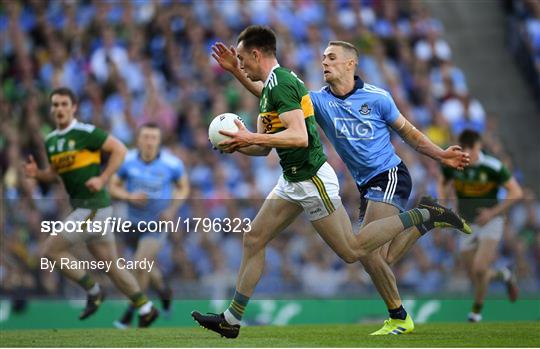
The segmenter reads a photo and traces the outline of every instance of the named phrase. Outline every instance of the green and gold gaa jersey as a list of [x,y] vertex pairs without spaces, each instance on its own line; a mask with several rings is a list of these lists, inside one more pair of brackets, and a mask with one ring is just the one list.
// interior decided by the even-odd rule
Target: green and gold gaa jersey
[[294,73],[284,68],[278,66],[272,70],[266,81],[261,95],[259,107],[260,111],[259,116],[265,128],[265,133],[273,134],[285,130],[285,129],[278,115],[292,110],[301,109],[303,113],[308,135],[308,148],[276,148],[283,171],[284,177],[287,181],[296,182],[307,180],[313,177],[321,166],[325,163],[326,159],[316,126],[314,115],[314,110],[309,93],[304,84]]
[[105,207],[110,205],[110,197],[105,189],[95,193],[93,193],[85,186],[85,182],[92,177],[100,175],[101,156],[100,151],[101,147],[108,136],[106,132],[92,125],[81,123],[74,119],[73,121],[66,129],[60,130],[56,129],[47,136],[45,140],[45,145],[49,161],[51,165],[60,176],[69,195],[71,203],[74,208],[88,208],[95,209]]
[[501,161],[491,156],[481,153],[477,163],[468,167],[461,171],[450,168],[443,168],[443,173],[445,180],[453,180],[454,187],[457,195],[460,214],[468,221],[474,221],[480,208],[487,208],[495,206],[498,202],[497,197],[499,189],[504,184],[511,178],[511,174],[507,167],[503,165]]

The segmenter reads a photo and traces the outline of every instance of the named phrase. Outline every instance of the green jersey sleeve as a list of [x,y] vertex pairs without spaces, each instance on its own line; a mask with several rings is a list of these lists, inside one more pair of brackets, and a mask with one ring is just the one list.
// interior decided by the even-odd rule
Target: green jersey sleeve
[[106,140],[108,136],[108,133],[101,129],[97,127],[95,127],[93,131],[89,133],[88,139],[87,146],[89,150],[96,150],[100,149]]
[[497,175],[498,182],[499,184],[503,184],[507,182],[512,176],[512,175],[509,169],[504,165],[502,165],[500,170]]
[[445,166],[441,166],[441,168],[443,176],[446,181],[453,180],[454,178],[454,169]]
[[301,103],[302,97],[301,90],[300,92],[299,88],[289,81],[282,81],[271,89],[269,94],[271,103],[273,103],[274,107],[278,114],[281,114],[293,110],[298,109],[302,109]]

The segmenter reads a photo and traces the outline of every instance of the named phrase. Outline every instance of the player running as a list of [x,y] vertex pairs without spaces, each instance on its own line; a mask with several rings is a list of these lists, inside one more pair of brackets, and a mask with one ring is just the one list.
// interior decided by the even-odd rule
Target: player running
[[397,215],[392,215],[365,225],[359,234],[354,236],[349,218],[341,203],[337,176],[326,160],[316,126],[311,98],[302,81],[292,72],[279,66],[276,57],[276,36],[268,27],[250,26],[239,35],[236,50],[241,68],[250,80],[264,82],[260,97],[257,133],[250,132],[238,121],[239,132],[221,132],[233,138],[219,143],[224,152],[238,151],[246,155],[265,156],[275,147],[283,170],[276,186],[269,195],[252,223],[252,230],[243,235],[243,254],[234,297],[229,307],[224,313],[203,315],[197,311],[191,312],[194,319],[202,326],[229,338],[235,338],[239,335],[241,317],[263,272],[266,245],[281,231],[289,225],[302,211],[306,213],[314,228],[328,245],[346,262],[352,263],[388,242],[404,230],[418,224],[448,224],[468,232],[469,228],[457,215],[441,206],[430,202],[422,203],[420,207]]
[[[24,168],[26,176],[45,182],[55,182],[60,177],[68,193],[73,210],[64,221],[73,223],[94,221],[103,223],[107,218],[112,216],[112,209],[109,195],[105,189],[106,184],[111,176],[121,164],[126,152],[125,146],[114,137],[92,125],[78,122],[74,116],[77,109],[76,95],[68,88],[62,87],[54,90],[50,95],[51,111],[58,127],[45,138],[45,145],[50,165],[44,170],[39,169],[34,159],[30,156]],[[85,243],[88,249],[97,260],[112,262],[108,275],[119,290],[129,298],[139,313],[139,327],[147,327],[158,318],[158,311],[141,290],[134,277],[128,270],[118,268],[115,236],[111,228],[103,235],[100,230],[85,229],[85,231],[63,232],[57,235],[50,235],[45,241],[42,252],[44,256],[60,265],[61,259],[69,259],[71,264],[77,260],[69,251],[74,244]],[[77,283],[87,291],[87,305],[78,319],[85,319],[97,311],[105,296],[99,284],[95,282],[87,271],[80,269],[61,268],[62,274]],[[101,150],[110,154],[106,167],[101,171]]]
[[[391,143],[389,127],[393,129],[414,149],[450,167],[461,169],[469,163],[469,156],[456,145],[444,150],[434,144],[411,124],[399,111],[389,93],[372,85],[365,83],[355,74],[358,63],[358,51],[352,44],[341,41],[331,41],[323,54],[322,66],[325,81],[329,85],[318,91],[311,91],[310,95],[313,102],[315,118],[355,179],[360,195],[360,218],[364,226],[376,220],[398,214],[404,210],[412,188],[412,183],[407,167],[397,155]],[[410,333],[414,328],[414,322],[403,307],[394,275],[389,265],[401,258],[420,236],[434,226],[426,224],[410,228],[407,232],[400,234],[391,243],[374,250],[360,259],[388,308],[389,317],[381,329],[371,334],[376,335]],[[213,56],[222,68],[230,72],[251,92],[257,96],[261,96],[262,86],[248,79],[238,65],[236,50],[232,47],[227,49],[222,43],[216,43],[213,47]],[[424,198],[424,203],[436,204]]]
[[[502,280],[506,283],[509,298],[512,303],[518,298],[517,284],[514,276],[506,266],[496,270],[491,267],[497,256],[497,247],[503,235],[504,223],[503,214],[516,202],[523,196],[522,189],[505,165],[499,160],[482,152],[482,143],[480,134],[471,130],[464,130],[459,137],[459,142],[463,149],[471,154],[471,166],[462,171],[456,171],[450,168],[443,168],[443,176],[439,185],[440,197],[445,198],[450,197],[451,187],[457,196],[459,212],[467,219],[474,223],[471,227],[473,231],[472,235],[461,238],[459,246],[460,252],[474,289],[474,301],[471,311],[468,315],[469,322],[479,322],[482,318],[481,312],[490,281],[497,279]],[[505,199],[499,202],[498,198],[499,188],[505,188],[507,192]]]
[[[189,186],[188,177],[185,171],[183,162],[169,151],[161,147],[162,134],[157,124],[149,123],[140,127],[137,134],[137,149],[129,151],[124,162],[116,174],[111,177],[110,192],[113,198],[128,201],[128,219],[132,222],[132,226],[138,226],[139,222],[173,221],[182,203],[187,197],[189,193]],[[167,238],[168,232],[138,232],[126,232],[124,236],[127,246],[134,251],[134,260],[139,261],[155,259]],[[136,270],[135,276],[142,290],[146,290],[150,284],[157,290],[165,314],[170,314],[172,295],[171,289],[165,284],[162,273],[156,263],[150,272],[143,270]],[[130,327],[135,309],[131,303],[120,320],[114,322],[115,328],[124,329]]]

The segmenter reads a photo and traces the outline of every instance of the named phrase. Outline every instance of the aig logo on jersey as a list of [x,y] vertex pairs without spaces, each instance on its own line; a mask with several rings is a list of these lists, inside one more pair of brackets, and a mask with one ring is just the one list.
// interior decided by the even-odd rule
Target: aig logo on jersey
[[369,140],[373,139],[374,132],[370,121],[365,121],[359,120],[355,118],[335,118],[334,122],[336,133],[336,137],[339,138],[351,140]]

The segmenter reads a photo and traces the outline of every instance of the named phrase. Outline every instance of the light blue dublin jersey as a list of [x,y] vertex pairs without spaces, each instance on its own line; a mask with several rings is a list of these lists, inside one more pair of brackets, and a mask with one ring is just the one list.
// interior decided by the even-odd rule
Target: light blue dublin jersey
[[364,82],[355,76],[355,89],[345,96],[335,96],[327,86],[318,91],[309,91],[313,103],[316,120],[348,168],[357,185],[361,186],[375,176],[399,164],[401,160],[396,154],[390,138],[389,126],[399,117],[399,112],[390,94],[386,91]]
[[125,160],[118,172],[118,176],[123,180],[126,185],[126,189],[130,192],[142,192],[146,193],[148,197],[148,203],[144,206],[129,205],[128,210],[129,219],[134,222],[143,221],[158,221],[161,213],[169,206],[170,202],[176,182],[184,175],[184,166],[183,162],[169,151],[165,149],[161,149],[157,157],[152,161],[148,163],[142,160],[138,150],[130,150],[126,156]]

